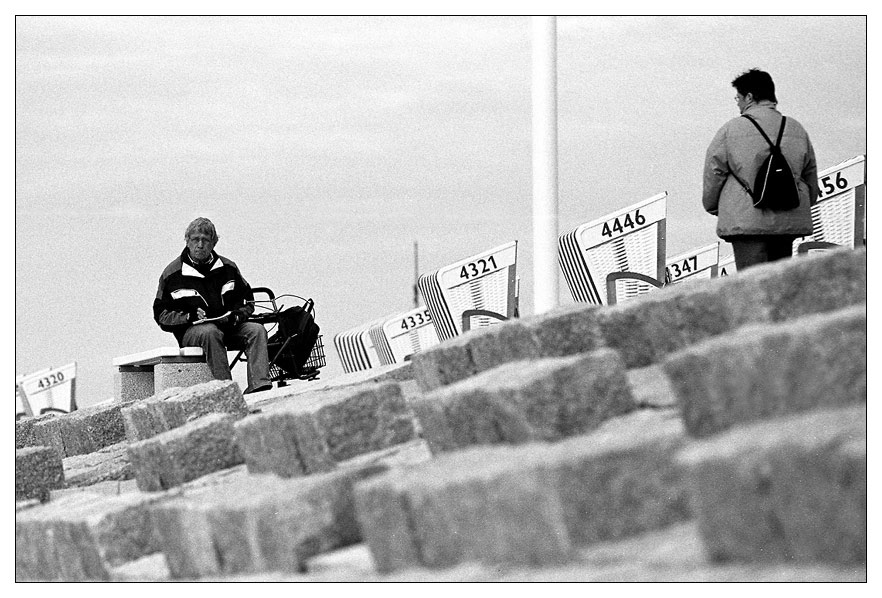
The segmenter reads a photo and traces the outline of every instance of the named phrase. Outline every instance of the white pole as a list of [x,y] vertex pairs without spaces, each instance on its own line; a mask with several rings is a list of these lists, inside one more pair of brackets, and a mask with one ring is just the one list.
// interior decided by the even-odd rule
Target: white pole
[[532,151],[533,189],[533,256],[534,314],[540,314],[555,308],[559,303],[558,265],[557,254],[558,218],[557,118],[556,35],[556,16],[544,17],[532,17]]

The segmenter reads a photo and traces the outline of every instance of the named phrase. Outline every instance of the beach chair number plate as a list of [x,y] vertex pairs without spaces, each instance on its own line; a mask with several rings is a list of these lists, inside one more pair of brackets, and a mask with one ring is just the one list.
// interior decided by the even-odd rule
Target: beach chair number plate
[[658,222],[665,218],[665,204],[664,200],[665,194],[661,194],[623,212],[611,215],[603,221],[595,221],[587,225],[578,233],[579,243],[583,250],[587,250],[614,239]]
[[462,266],[460,273],[460,278],[467,280],[483,274],[487,274],[499,269],[494,255],[492,255],[485,259],[483,258],[474,262],[470,262]]
[[409,315],[402,319],[400,328],[405,331],[424,325],[432,321],[431,315],[428,309],[426,309],[421,312]]
[[847,190],[864,184],[864,178],[865,168],[863,159],[844,166],[838,170],[830,173],[822,173],[818,180],[819,184],[819,199],[835,194],[841,193]]

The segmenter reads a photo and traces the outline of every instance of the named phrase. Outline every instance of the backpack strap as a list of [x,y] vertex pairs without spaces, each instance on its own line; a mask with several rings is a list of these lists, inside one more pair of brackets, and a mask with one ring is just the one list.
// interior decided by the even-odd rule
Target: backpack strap
[[[782,115],[782,119],[777,138],[776,143],[774,144],[757,122],[754,118],[746,114],[742,114],[742,116],[750,121],[757,129],[761,134],[769,146],[772,152],[780,152],[780,146],[786,122],[786,117]],[[746,183],[730,171],[730,173],[745,190],[749,196],[755,199],[754,194]]]
[[786,116],[782,116],[781,124],[779,130],[776,142],[774,145],[771,140],[753,117],[746,114],[742,114],[742,117],[747,118],[756,127],[772,150],[779,150],[786,122]]

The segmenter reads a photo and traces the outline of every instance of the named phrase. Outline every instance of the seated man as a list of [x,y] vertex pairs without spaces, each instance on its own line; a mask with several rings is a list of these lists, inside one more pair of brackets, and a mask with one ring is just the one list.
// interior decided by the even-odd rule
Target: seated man
[[232,379],[227,356],[227,349],[246,349],[248,386],[245,393],[267,390],[272,388],[268,373],[267,332],[261,324],[246,321],[254,310],[253,293],[234,262],[213,252],[219,237],[212,222],[205,218],[198,218],[189,224],[185,232],[186,246],[180,255],[166,267],[161,276],[153,307],[154,319],[164,331],[174,333],[180,347],[190,346],[201,347],[213,376],[217,379]]

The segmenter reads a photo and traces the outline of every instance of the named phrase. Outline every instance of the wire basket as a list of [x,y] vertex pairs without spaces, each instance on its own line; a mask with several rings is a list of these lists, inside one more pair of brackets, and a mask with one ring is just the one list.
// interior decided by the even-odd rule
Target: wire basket
[[321,334],[319,334],[309,357],[304,365],[304,369],[314,368],[318,369],[326,366],[326,359]]

